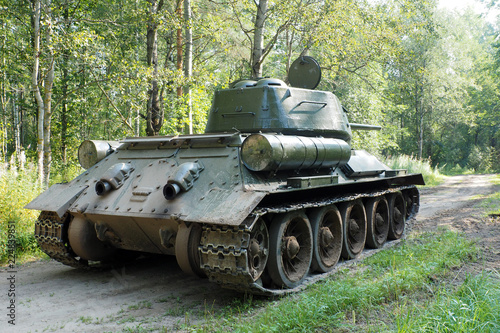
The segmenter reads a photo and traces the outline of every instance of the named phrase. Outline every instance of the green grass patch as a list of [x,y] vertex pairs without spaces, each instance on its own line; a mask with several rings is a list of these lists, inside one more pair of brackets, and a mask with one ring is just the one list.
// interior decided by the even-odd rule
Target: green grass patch
[[432,167],[430,161],[426,160],[420,160],[412,156],[402,155],[395,157],[391,158],[384,161],[387,165],[393,169],[404,169],[408,170],[408,173],[421,173],[424,179],[427,186],[433,186],[438,185],[443,182],[446,177],[440,173],[440,170],[436,167]]
[[[41,254],[33,234],[34,230],[34,223],[39,213],[38,211],[28,210],[22,208],[39,194],[41,189],[37,186],[36,173],[31,167],[24,170],[6,170],[0,165],[0,230],[3,230],[0,234],[0,265],[5,265],[8,261],[8,250],[13,249],[13,240],[15,243],[16,257],[16,264],[32,256],[40,256]],[[9,244],[9,235],[12,241]]]
[[[500,192],[495,192],[491,194],[486,196],[482,196],[477,199],[482,199],[481,203],[478,206],[484,209],[484,216],[493,215],[500,215]],[[496,175],[492,177],[491,182],[496,185],[500,185],[500,175]]]
[[433,298],[423,304],[414,304],[402,307],[404,314],[394,317],[398,332],[490,332],[500,332],[500,284],[485,274],[475,276],[467,276],[464,282],[455,291],[443,288],[436,292]]
[[[475,259],[478,251],[474,243],[468,240],[464,236],[448,231],[441,231],[434,233],[428,233],[412,237],[397,246],[380,252],[367,259],[354,270],[346,269],[339,271],[330,278],[312,286],[302,293],[284,297],[276,301],[264,301],[262,308],[253,309],[239,314],[235,309],[215,317],[203,325],[188,328],[194,331],[210,332],[215,331],[258,332],[301,332],[330,331],[346,329],[345,318],[355,318],[356,313],[378,311],[385,306],[396,303],[412,295],[428,293],[429,288],[436,288],[437,281],[445,278],[451,269],[461,266],[465,262]],[[386,323],[389,328],[398,329],[389,316]]]

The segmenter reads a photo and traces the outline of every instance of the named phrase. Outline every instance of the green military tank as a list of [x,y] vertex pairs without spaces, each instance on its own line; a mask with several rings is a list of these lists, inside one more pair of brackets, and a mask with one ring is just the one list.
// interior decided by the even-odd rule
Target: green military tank
[[83,268],[113,260],[125,251],[134,251],[175,256],[180,267],[185,273],[205,277],[225,287],[251,293],[271,295],[293,292],[331,272],[341,258],[345,260],[357,258],[365,248],[381,249],[387,241],[402,238],[406,221],[418,212],[419,194],[416,186],[425,184],[420,174],[407,174],[406,170],[392,170],[366,151],[350,149],[352,130],[380,129],[376,126],[349,123],[345,111],[334,93],[313,90],[321,79],[319,64],[312,57],[301,57],[292,64],[289,77],[290,86],[278,79],[242,80],[215,94],[204,134],[129,138],[116,142],[86,140],[79,148],[79,162],[87,170],[69,183],[55,184],[25,207],[42,211],[35,227],[35,235],[42,250],[54,259],[71,266]]

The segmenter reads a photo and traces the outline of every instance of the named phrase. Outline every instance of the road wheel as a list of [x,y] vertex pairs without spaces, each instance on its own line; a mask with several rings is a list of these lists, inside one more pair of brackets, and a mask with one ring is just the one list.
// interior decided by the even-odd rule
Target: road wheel
[[302,210],[277,215],[272,221],[270,229],[270,250],[268,264],[268,271],[274,283],[280,287],[289,288],[293,288],[301,284],[308,272],[311,264],[313,248],[312,230],[308,219]]
[[406,216],[406,202],[401,192],[395,192],[397,193],[390,194],[388,198],[390,219],[390,223],[389,227],[388,238],[393,240],[400,239],[404,233]]
[[342,247],[342,218],[339,211],[335,205],[325,207],[316,209],[315,209],[309,214],[313,237],[313,254],[311,267],[313,271],[321,272],[322,273],[327,272],[334,268],[340,258]]
[[202,232],[202,225],[195,223],[191,223],[188,228],[183,222],[179,227],[176,238],[175,245],[175,254],[177,262],[184,273],[190,275],[194,275],[202,277],[207,277],[204,271],[200,266],[200,256],[198,248],[200,244]]
[[377,197],[375,198],[370,198],[367,202],[366,206],[367,222],[367,232],[366,245],[371,248],[381,248],[384,244],[386,242],[389,230],[389,209],[387,200],[383,197]]
[[360,199],[352,201],[343,204],[340,210],[343,223],[343,238],[342,257],[345,259],[352,259],[358,257],[363,250],[366,238],[366,230],[367,226],[366,221],[366,215],[363,203]]
[[115,254],[117,249],[99,240],[97,236],[94,224],[82,217],[74,217],[70,222],[68,230],[68,238],[69,244],[73,252],[83,260],[102,261],[112,260]]

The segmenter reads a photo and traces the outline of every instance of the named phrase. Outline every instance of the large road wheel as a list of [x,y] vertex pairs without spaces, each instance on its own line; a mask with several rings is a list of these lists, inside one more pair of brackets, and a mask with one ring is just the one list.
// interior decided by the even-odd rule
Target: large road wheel
[[268,263],[268,271],[274,283],[280,287],[293,288],[297,286],[303,281],[307,274],[311,264],[313,243],[312,232],[309,220],[302,211],[296,211],[283,214],[278,214],[273,220],[270,227],[270,249]]
[[321,272],[323,273],[332,270],[337,263],[340,257],[342,248],[342,218],[339,211],[336,206],[332,205],[312,210],[309,215],[313,237],[313,254],[311,267],[313,271]]
[[389,230],[389,208],[387,200],[383,196],[381,197],[370,198],[367,202],[366,206],[367,222],[367,230],[366,245],[371,248],[381,248],[384,244],[386,242]]
[[397,193],[390,194],[388,198],[390,219],[388,238],[393,240],[400,239],[404,233],[406,217],[406,206],[407,204],[401,192],[395,192]]
[[359,256],[364,248],[366,237],[366,230],[367,226],[366,221],[366,215],[363,203],[360,199],[348,202],[342,205],[340,209],[343,223],[343,238],[342,257],[345,259],[352,259]]
[[179,227],[176,238],[175,245],[175,254],[177,262],[183,272],[189,275],[194,275],[202,277],[206,277],[206,274],[200,266],[200,256],[198,248],[200,244],[202,232],[202,228],[200,224],[195,223],[191,223],[188,228],[183,222]]
[[266,266],[268,260],[269,250],[269,235],[267,227],[263,219],[259,219],[255,224],[251,230],[249,247],[248,252],[248,261],[249,271],[255,282],[261,276]]
[[69,244],[73,252],[83,260],[102,261],[112,260],[116,253],[117,249],[99,240],[96,233],[94,225],[83,217],[74,217],[70,222],[68,230],[68,238]]

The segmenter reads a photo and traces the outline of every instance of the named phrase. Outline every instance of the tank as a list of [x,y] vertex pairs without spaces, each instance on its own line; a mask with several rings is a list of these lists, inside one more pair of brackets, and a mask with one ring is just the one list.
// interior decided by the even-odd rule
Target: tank
[[273,295],[292,292],[331,273],[338,261],[358,258],[366,248],[379,249],[404,235],[406,221],[419,211],[419,193],[415,185],[424,185],[422,175],[389,168],[367,151],[351,149],[352,130],[378,130],[378,126],[350,123],[338,98],[331,92],[314,90],[321,77],[320,67],[312,57],[301,57],[291,65],[288,85],[277,79],[242,80],[215,94],[204,134],[127,138],[117,142],[91,140],[83,141],[78,152],[79,162],[87,170],[71,181],[53,185],[25,207],[42,211],[35,225],[35,236],[42,250],[52,258],[72,267],[87,268],[107,263],[139,252],[174,256],[183,273],[207,278],[223,287],[256,294]]

